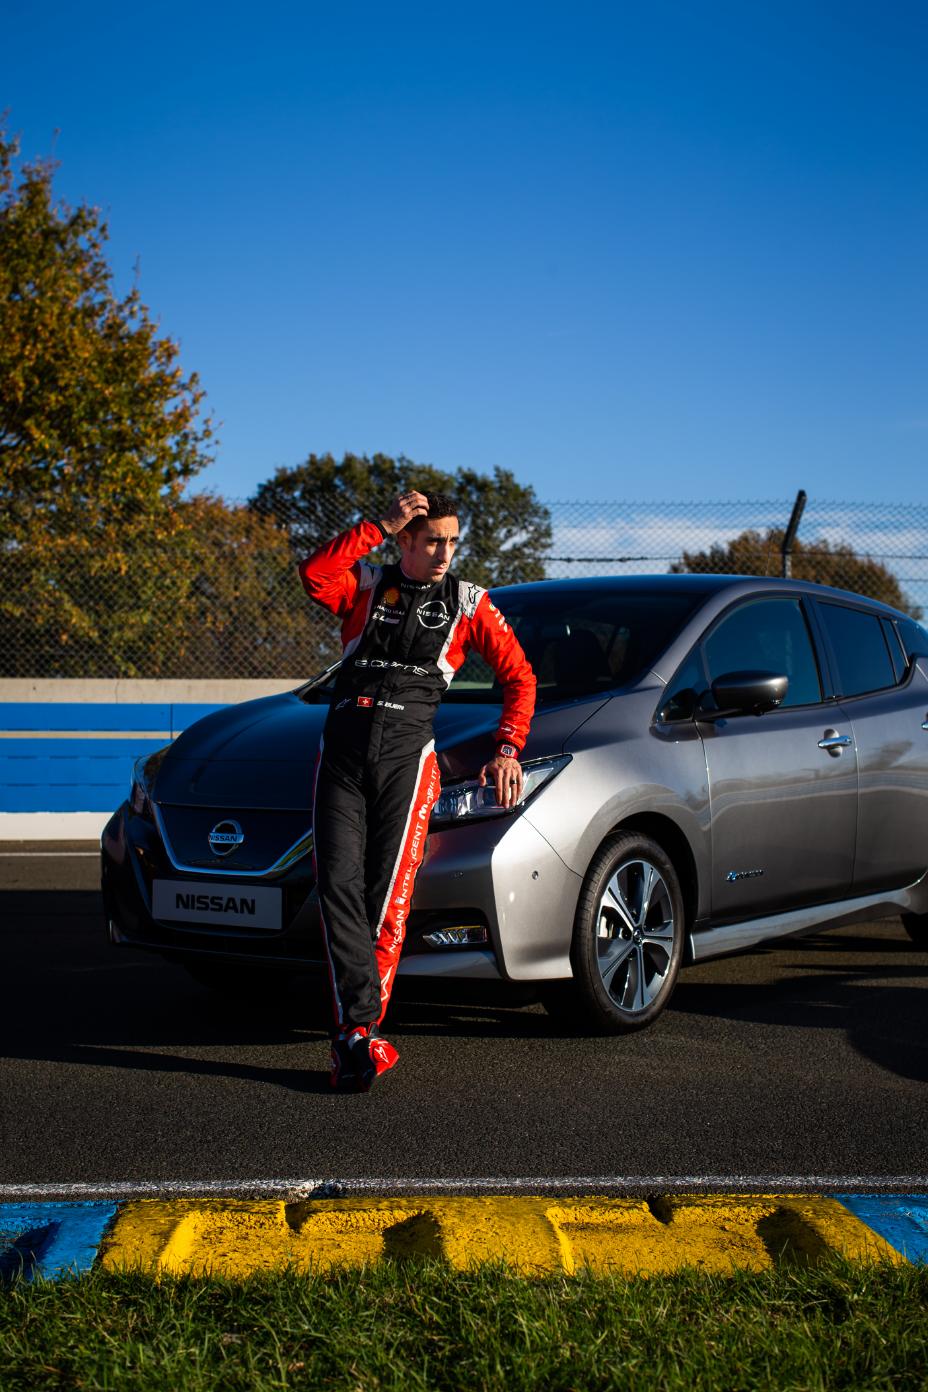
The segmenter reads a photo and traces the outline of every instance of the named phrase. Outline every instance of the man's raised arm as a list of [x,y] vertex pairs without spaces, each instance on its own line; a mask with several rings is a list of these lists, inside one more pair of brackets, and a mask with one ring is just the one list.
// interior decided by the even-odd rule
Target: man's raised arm
[[380,522],[362,521],[319,548],[299,563],[299,575],[304,588],[310,597],[337,615],[342,616],[350,610],[356,598],[360,582],[359,561],[371,551],[383,543],[387,536],[401,530],[413,517],[427,512],[427,500],[419,492],[410,492],[397,498]]
[[536,678],[521,646],[501,612],[484,592],[477,606],[471,628],[471,643],[496,673],[503,687],[503,708],[497,732],[496,754],[481,770],[479,777],[482,786],[492,778],[500,806],[515,806],[521,796],[523,779],[518,757],[526,742],[535,704]]

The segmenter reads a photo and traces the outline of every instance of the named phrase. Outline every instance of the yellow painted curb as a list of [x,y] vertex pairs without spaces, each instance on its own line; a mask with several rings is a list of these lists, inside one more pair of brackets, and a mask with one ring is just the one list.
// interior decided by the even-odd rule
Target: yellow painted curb
[[460,1269],[501,1261],[522,1274],[575,1273],[581,1269],[623,1275],[668,1273],[687,1266],[713,1272],[765,1269],[782,1262],[811,1263],[835,1251],[853,1260],[905,1262],[898,1252],[833,1198],[801,1196],[755,1196],[669,1197],[649,1200],[596,1198],[557,1200],[541,1197],[346,1199],[289,1202],[230,1200],[136,1201],[125,1204],[102,1248],[101,1266],[109,1270],[139,1267],[154,1273],[243,1275],[288,1266],[304,1271],[426,1258],[442,1259]]

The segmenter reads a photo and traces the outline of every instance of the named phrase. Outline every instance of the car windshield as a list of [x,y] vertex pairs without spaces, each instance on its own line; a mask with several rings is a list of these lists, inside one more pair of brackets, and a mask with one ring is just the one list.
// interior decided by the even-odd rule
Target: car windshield
[[[572,587],[563,589],[554,584],[492,591],[490,595],[514,630],[536,674],[538,705],[589,697],[628,684],[646,672],[704,598],[704,593]],[[493,669],[472,649],[442,699],[449,703],[498,703],[503,697]],[[297,690],[302,699],[310,703],[326,702],[332,694],[338,663]]]
[[[491,593],[524,649],[538,681],[537,699],[540,705],[590,696],[627,684],[646,672],[703,598],[701,594],[573,588],[563,589],[553,585]],[[443,700],[454,702],[495,702],[501,699],[501,689],[493,671],[477,653],[471,650]]]

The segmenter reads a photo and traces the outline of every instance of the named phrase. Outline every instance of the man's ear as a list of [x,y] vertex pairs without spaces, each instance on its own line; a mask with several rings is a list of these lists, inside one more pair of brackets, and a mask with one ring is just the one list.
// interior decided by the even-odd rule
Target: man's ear
[[404,528],[395,534],[394,538],[401,550],[408,550],[411,544],[412,538],[408,528]]

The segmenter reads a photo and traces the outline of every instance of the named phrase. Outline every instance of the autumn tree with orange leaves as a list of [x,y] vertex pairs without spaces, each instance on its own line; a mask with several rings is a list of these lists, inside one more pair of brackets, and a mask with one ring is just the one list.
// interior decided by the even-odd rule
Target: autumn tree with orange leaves
[[45,159],[18,165],[18,143],[0,128],[0,568],[1,671],[8,675],[134,675],[157,675],[150,657],[166,627],[176,621],[188,588],[196,538],[177,502],[186,483],[208,462],[213,422],[198,419],[203,394],[195,373],[182,374],[176,343],[159,335],[136,288],[118,297],[104,253],[108,232],[98,210],[85,204],[72,209],[53,196],[54,163]]

